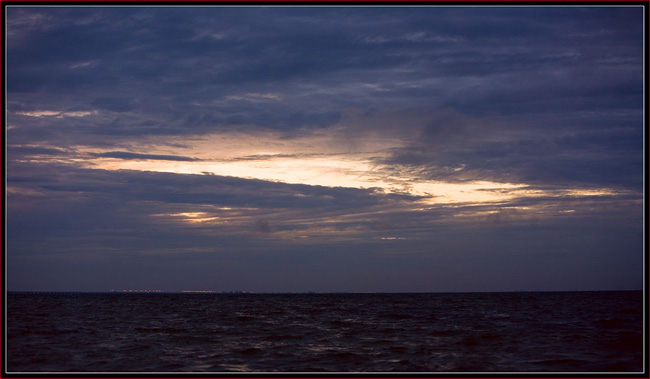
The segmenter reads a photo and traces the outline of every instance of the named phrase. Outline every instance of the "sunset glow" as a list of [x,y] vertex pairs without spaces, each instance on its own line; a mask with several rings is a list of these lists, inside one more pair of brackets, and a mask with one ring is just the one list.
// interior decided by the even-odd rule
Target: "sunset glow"
[[[538,189],[529,189],[527,183],[502,183],[489,181],[446,182],[431,180],[425,180],[403,171],[399,177],[384,173],[390,172],[390,168],[374,163],[371,159],[384,153],[380,151],[373,153],[329,154],[316,150],[316,154],[300,150],[293,146],[293,156],[283,156],[281,152],[287,150],[265,151],[245,150],[239,154],[226,143],[223,149],[218,145],[213,145],[215,151],[227,153],[223,156],[212,154],[205,150],[191,150],[195,155],[205,157],[199,161],[173,161],[142,159],[129,160],[109,158],[99,158],[79,161],[85,166],[108,170],[130,170],[190,174],[219,175],[280,182],[335,187],[362,188],[374,188],[386,193],[402,193],[423,197],[423,202],[431,204],[504,202],[515,198],[551,196],[599,196],[616,194],[610,189],[567,189],[559,191],[546,191]],[[281,141],[266,141],[270,146],[281,146]],[[153,148],[155,152],[173,153],[173,151]],[[180,157],[190,149],[183,149],[177,153]]]

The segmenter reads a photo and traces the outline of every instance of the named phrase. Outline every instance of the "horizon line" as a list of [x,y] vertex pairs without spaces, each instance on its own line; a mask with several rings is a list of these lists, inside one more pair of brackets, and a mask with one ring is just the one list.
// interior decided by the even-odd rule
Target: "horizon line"
[[380,294],[451,294],[498,293],[538,293],[547,292],[551,293],[556,292],[621,292],[644,291],[646,289],[577,289],[555,290],[513,290],[491,291],[411,291],[389,292],[384,291],[370,292],[334,291],[263,291],[259,292],[251,291],[236,291],[190,290],[179,290],[175,291],[159,290],[119,290],[97,291],[62,291],[40,290],[6,290],[4,294],[179,294],[198,295],[217,294],[230,295],[234,294],[239,295],[280,294],[357,294],[361,295]]

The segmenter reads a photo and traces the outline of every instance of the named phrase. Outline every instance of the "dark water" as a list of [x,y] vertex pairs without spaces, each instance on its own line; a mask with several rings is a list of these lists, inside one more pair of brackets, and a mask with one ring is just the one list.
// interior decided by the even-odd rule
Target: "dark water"
[[274,372],[599,372],[637,372],[643,370],[643,293],[639,291],[619,292],[388,294],[323,294],[287,295],[255,294],[247,295],[201,294],[7,294],[7,372],[140,372],[211,372],[234,371]]

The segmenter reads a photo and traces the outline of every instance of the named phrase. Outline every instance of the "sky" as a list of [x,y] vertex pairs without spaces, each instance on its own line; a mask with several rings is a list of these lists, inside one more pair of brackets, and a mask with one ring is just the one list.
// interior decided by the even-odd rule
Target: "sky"
[[201,290],[271,292],[400,292],[620,290],[643,289],[644,267],[644,72],[643,8],[635,6],[475,6],[311,7],[11,6],[6,7],[6,240],[5,277],[8,291]]

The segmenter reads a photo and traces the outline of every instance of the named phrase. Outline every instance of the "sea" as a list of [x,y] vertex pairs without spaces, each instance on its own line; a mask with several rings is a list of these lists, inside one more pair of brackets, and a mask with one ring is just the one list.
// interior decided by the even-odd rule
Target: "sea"
[[6,372],[11,373],[191,373],[473,373],[641,373],[644,369],[646,355],[644,297],[642,291],[608,291],[600,292],[431,293],[389,294],[320,294],[80,293],[8,293],[6,297]]

